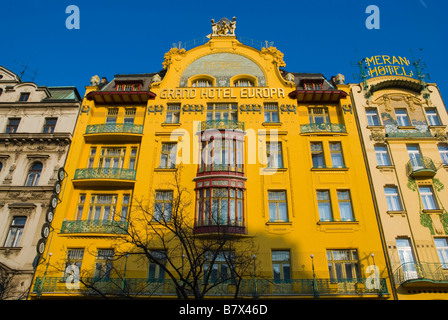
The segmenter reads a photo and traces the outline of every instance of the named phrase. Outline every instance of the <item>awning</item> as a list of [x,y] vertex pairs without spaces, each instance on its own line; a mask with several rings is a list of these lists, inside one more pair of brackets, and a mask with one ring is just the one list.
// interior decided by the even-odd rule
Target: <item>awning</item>
[[124,104],[128,105],[137,104],[146,104],[148,100],[152,100],[156,98],[156,94],[150,91],[92,91],[86,95],[87,100],[94,100],[97,105],[105,105]]
[[319,103],[323,104],[328,103],[338,103],[341,98],[345,98],[348,94],[344,91],[340,90],[296,90],[288,94],[291,99],[296,99],[298,103]]

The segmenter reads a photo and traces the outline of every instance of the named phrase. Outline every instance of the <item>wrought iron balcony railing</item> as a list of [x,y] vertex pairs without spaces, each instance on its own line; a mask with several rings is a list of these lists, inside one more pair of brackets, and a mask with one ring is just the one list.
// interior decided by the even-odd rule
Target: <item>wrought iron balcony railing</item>
[[[389,294],[386,279],[380,278],[378,288],[367,283],[371,279],[340,279],[336,280],[330,279],[293,279],[286,281],[279,281],[272,279],[242,279],[238,289],[238,297],[263,297],[288,295],[293,296],[315,297],[334,296],[373,297],[383,296]],[[71,286],[66,284],[67,278],[61,277],[57,278],[51,277],[37,277],[34,284],[33,293],[38,295],[49,294],[88,295],[101,293],[105,295],[120,295],[159,296],[176,296],[176,288],[172,280],[162,279],[151,280],[146,278],[110,278],[106,280],[96,280],[92,278],[81,278],[79,289],[75,289]],[[209,296],[233,296],[236,289],[235,284],[231,281],[227,281],[212,288],[209,292]],[[88,287],[81,284],[88,283]]]
[[300,126],[301,132],[302,133],[347,133],[346,130],[346,126],[342,124],[326,123],[318,124],[312,123],[310,124],[304,124]]
[[209,129],[225,129],[240,130],[244,131],[245,129],[245,123],[240,121],[234,120],[207,120],[201,122],[201,131]]
[[128,221],[100,220],[73,220],[69,221],[67,220],[63,222],[61,228],[61,233],[95,233],[118,234],[126,234],[128,227]]
[[408,286],[416,285],[417,286],[421,286],[423,282],[432,287],[437,286],[448,287],[448,264],[435,263],[419,262],[411,262],[402,264],[394,271],[394,275],[395,283],[399,285]]
[[143,125],[132,124],[126,123],[111,123],[109,124],[105,123],[107,124],[102,124],[88,125],[85,134],[111,133],[122,133],[139,134],[143,134]]
[[432,177],[436,174],[437,170],[437,169],[434,163],[431,158],[425,157],[419,156],[421,157],[415,157],[410,159],[406,165],[406,169],[408,177],[409,176],[415,177],[417,176]]
[[85,168],[83,169],[76,169],[74,179],[108,179],[129,180],[136,180],[136,169],[108,168]]

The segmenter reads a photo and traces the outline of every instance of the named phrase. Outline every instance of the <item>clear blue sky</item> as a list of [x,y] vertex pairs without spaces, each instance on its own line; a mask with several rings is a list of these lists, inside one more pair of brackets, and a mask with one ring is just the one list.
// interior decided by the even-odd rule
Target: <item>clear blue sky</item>
[[[110,78],[119,73],[147,73],[161,71],[164,54],[174,43],[203,37],[211,32],[210,20],[236,16],[237,20],[236,36],[250,38],[260,41],[273,41],[275,46],[285,54],[286,70],[294,72],[311,72],[322,73],[328,78],[339,73],[344,74],[348,83],[358,82],[352,75],[359,71],[350,64],[362,57],[386,54],[406,57],[411,60],[411,49],[416,58],[421,58],[427,65],[425,71],[430,74],[430,82],[437,82],[440,88],[443,98],[448,99],[448,87],[446,58],[448,50],[448,0],[393,0],[249,1],[162,1],[46,0],[10,1],[0,0],[0,64],[19,73],[28,65],[27,71],[23,77],[24,81],[31,80],[34,70],[39,71],[34,81],[39,85],[56,86],[75,85],[83,96],[92,75]],[[364,24],[368,16],[365,12],[368,5],[377,5],[380,10],[380,30],[368,30]],[[68,5],[78,5],[80,12],[80,30],[67,30],[65,23],[68,16],[65,12]]]

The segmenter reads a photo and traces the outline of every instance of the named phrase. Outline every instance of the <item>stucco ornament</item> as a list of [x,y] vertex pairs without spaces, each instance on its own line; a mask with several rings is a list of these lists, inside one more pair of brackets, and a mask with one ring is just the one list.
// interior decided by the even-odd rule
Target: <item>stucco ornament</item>
[[284,54],[274,47],[269,47],[267,48],[262,48],[260,55],[266,60],[276,64],[279,67],[284,67],[287,65],[286,64],[283,59],[284,55]]
[[180,49],[176,47],[172,47],[164,56],[164,61],[162,64],[164,69],[166,69],[172,64],[177,61],[183,60],[182,59],[184,56],[185,58],[186,51],[184,48]]
[[233,17],[231,21],[226,18],[222,18],[221,20],[217,22],[216,23],[214,19],[211,20],[212,28],[212,36],[235,36],[236,22],[236,17]]
[[92,86],[96,86],[100,83],[100,79],[98,75],[94,75],[96,76],[92,76],[90,80],[90,82]]

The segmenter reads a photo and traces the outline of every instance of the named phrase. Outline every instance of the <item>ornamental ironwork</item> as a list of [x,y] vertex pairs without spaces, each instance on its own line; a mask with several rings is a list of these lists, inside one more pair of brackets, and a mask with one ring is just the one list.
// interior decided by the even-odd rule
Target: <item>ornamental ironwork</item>
[[139,125],[126,123],[114,123],[112,124],[102,124],[88,125],[86,129],[86,134],[111,133],[122,133],[139,134],[143,134],[143,125]]
[[327,123],[315,124],[317,123],[314,123],[310,124],[305,124],[300,126],[301,129],[301,133],[317,133],[321,132],[330,133],[346,133],[346,126],[342,124]]

